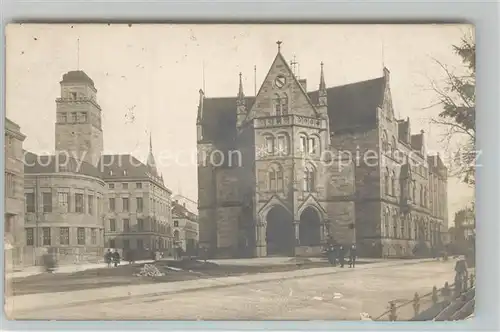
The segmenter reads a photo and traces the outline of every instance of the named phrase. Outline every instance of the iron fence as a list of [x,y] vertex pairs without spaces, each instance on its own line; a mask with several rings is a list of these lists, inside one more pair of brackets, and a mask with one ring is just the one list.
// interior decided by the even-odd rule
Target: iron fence
[[[450,285],[447,281],[442,288],[433,287],[432,291],[423,295],[415,293],[412,299],[398,304],[396,300],[389,301],[387,311],[386,311],[372,320],[377,321],[407,321],[412,320],[425,311],[433,308],[437,308],[436,315],[440,313],[445,306],[462,295],[475,286],[475,274],[471,272],[468,276]],[[439,304],[442,304],[442,308],[439,308]]]

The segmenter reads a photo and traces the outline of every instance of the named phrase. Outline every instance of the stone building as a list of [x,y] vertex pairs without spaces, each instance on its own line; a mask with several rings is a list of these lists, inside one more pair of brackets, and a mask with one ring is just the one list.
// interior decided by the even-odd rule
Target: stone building
[[40,256],[44,251],[49,249],[55,251],[61,264],[82,261],[97,261],[103,258],[104,236],[104,198],[106,194],[106,188],[100,172],[96,167],[86,162],[70,157],[65,154],[47,155],[38,155],[28,152],[25,156],[25,180],[24,184],[25,202],[25,240],[26,245],[25,256],[27,265],[35,264]]
[[24,178],[23,155],[23,142],[26,136],[21,133],[20,128],[17,124],[6,118],[5,119],[5,192],[4,235],[4,257],[6,272],[22,265],[24,241],[24,203],[23,188]]
[[440,232],[446,223],[446,169],[438,156],[426,156],[423,132],[412,136],[409,120],[396,119],[391,99],[389,71],[385,68],[381,77],[351,84],[327,88],[322,65],[318,90],[308,92],[306,80],[298,78],[285,60],[278,46],[278,53],[256,97],[245,97],[241,83],[236,97],[207,98],[201,89],[197,121],[200,245],[208,248],[212,256],[316,255],[329,237],[334,242],[346,244],[357,243],[360,254],[378,257],[429,254],[431,249],[439,245]]
[[129,249],[136,250],[136,254],[142,257],[147,255],[150,250],[166,252],[172,256],[173,242],[171,207],[171,191],[164,185],[163,178],[157,171],[152,150],[151,143],[147,163],[144,164],[131,155],[104,155],[103,160],[103,178],[108,187],[108,207],[106,221],[106,246],[110,248],[120,248],[125,251]]
[[25,209],[26,213],[25,234],[27,264],[33,264],[44,250],[50,248],[57,252],[61,263],[82,260],[102,260],[105,247],[121,249],[152,249],[173,248],[171,225],[170,191],[165,187],[162,176],[158,174],[151,147],[146,165],[130,155],[103,155],[102,111],[96,99],[97,91],[91,78],[82,71],[71,71],[62,76],[60,97],[56,99],[55,155],[38,156],[32,153],[25,153]]
[[178,201],[174,201],[172,209],[173,226],[174,241],[176,246],[180,246],[188,255],[195,255],[197,251],[199,238],[199,231],[197,215],[189,210],[186,206],[186,203],[179,203]]

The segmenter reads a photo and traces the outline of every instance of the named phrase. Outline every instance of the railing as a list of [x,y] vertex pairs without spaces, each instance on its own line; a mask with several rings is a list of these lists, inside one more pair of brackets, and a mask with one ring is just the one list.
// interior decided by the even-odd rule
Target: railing
[[439,289],[435,286],[433,287],[432,291],[423,295],[415,293],[413,299],[397,304],[395,300],[389,301],[388,310],[372,320],[377,321],[395,321],[399,320],[404,321],[408,321],[415,318],[425,311],[434,307],[439,308],[439,304],[442,303],[443,307],[436,312],[435,316],[439,315],[448,305],[452,301],[465,294],[475,286],[475,276],[472,272],[468,277],[458,284],[454,283],[450,285],[446,282],[443,287]]

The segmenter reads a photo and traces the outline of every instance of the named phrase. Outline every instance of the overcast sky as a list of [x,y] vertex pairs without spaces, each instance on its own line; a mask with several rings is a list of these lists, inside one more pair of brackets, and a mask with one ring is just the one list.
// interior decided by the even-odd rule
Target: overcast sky
[[[460,60],[452,51],[452,45],[458,43],[469,27],[458,25],[234,25],[54,25],[38,25],[18,24],[7,27],[7,116],[20,125],[23,133],[28,135],[23,148],[36,153],[53,152],[54,146],[55,100],[60,94],[59,82],[65,72],[78,69],[84,70],[94,81],[98,91],[97,98],[102,108],[105,153],[132,153],[144,160],[149,148],[149,133],[152,132],[154,152],[179,157],[181,162],[168,162],[160,168],[167,186],[174,191],[197,200],[196,164],[190,162],[188,155],[196,151],[196,120],[199,89],[203,87],[204,75],[206,96],[236,96],[238,89],[238,72],[243,72],[245,95],[254,95],[254,65],[257,69],[256,81],[258,89],[276,54],[276,40],[283,41],[282,52],[289,62],[295,55],[300,67],[300,77],[308,79],[308,89],[316,89],[319,83],[320,61],[324,62],[325,77],[328,87],[382,76],[383,63],[391,72],[391,87],[396,116],[412,118],[412,130],[415,134],[422,129],[426,130],[428,150],[446,152],[441,140],[442,129],[429,126],[428,119],[440,109],[421,110],[435,101],[435,94],[429,90],[431,79],[438,80],[444,78],[433,57],[453,68],[462,66]],[[473,199],[473,190],[453,179],[449,179],[449,202],[450,222],[455,211]]]

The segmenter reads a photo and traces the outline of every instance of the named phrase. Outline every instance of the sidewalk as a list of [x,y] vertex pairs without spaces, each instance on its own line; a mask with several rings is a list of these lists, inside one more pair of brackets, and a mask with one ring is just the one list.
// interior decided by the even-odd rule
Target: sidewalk
[[300,278],[339,273],[345,273],[361,269],[383,268],[384,267],[416,264],[430,262],[436,262],[436,259],[422,259],[420,260],[410,260],[404,261],[398,260],[367,264],[360,265],[354,269],[333,267],[315,268],[284,272],[280,272],[253,274],[235,277],[226,277],[207,279],[203,279],[165,283],[110,287],[103,289],[94,289],[46,294],[32,294],[17,296],[6,298],[6,308],[7,312],[33,310],[40,307],[46,308],[48,307],[69,306],[73,305],[88,304],[95,302],[117,301],[124,300],[134,297],[141,297],[162,296],[170,294],[214,288],[233,286],[257,283]]
[[[106,264],[103,262],[101,263],[93,263],[83,264],[65,265],[61,266],[53,273],[70,273],[88,270],[94,269],[105,268]],[[34,266],[26,268],[22,271],[12,272],[4,274],[6,280],[14,278],[22,278],[43,273],[44,273],[44,268],[40,266]],[[145,260],[143,261],[138,261],[135,263],[149,263],[153,260]]]

